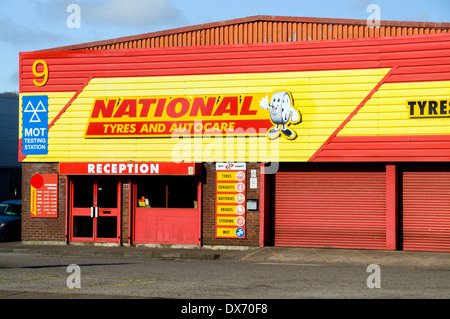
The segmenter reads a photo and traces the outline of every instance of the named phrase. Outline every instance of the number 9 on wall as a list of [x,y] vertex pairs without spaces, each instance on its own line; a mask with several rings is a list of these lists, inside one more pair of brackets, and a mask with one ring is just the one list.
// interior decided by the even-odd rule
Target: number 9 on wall
[[[33,79],[33,81],[34,85],[39,86],[43,86],[47,83],[48,79],[48,67],[47,63],[43,60],[36,60],[33,64],[32,69],[33,73],[38,79]],[[39,81],[39,79],[42,79],[42,81]]]

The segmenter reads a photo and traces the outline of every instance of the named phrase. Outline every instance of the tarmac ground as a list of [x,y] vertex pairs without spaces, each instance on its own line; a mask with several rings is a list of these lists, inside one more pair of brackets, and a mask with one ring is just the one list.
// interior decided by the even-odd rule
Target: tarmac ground
[[[363,264],[368,265],[373,264],[406,267],[419,267],[445,269],[450,269],[450,252],[429,252],[343,249],[317,248],[268,247],[232,249],[231,247],[179,248],[128,246],[59,245],[35,244],[25,243],[20,242],[0,242],[0,256],[5,253],[28,254],[47,256],[68,256],[130,258],[153,258],[171,260],[208,260],[245,262],[249,263],[306,265],[317,264]],[[66,299],[148,299],[135,297],[102,295],[65,294],[63,295],[45,292],[17,291],[0,291],[0,300],[23,299],[36,299],[43,300]]]
[[252,248],[235,247],[175,248],[136,246],[104,246],[82,245],[51,245],[22,243],[23,242],[0,242],[0,253],[28,253],[55,256],[81,256],[122,257],[176,259],[215,260],[234,260],[244,262],[273,263],[292,263],[296,264],[307,263],[355,263],[406,266],[450,268],[450,252],[397,251],[383,250],[369,250],[347,249],[276,247],[269,246]]

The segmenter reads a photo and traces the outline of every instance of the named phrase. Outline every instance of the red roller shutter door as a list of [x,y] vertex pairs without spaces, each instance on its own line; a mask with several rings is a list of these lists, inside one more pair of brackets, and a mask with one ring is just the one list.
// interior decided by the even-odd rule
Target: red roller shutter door
[[375,249],[386,249],[386,199],[385,170],[367,170],[357,171],[350,169],[340,170],[287,170],[278,172],[275,177],[275,186],[274,245],[279,246],[349,248]]
[[450,172],[440,171],[405,171],[403,174],[403,250],[450,251]]

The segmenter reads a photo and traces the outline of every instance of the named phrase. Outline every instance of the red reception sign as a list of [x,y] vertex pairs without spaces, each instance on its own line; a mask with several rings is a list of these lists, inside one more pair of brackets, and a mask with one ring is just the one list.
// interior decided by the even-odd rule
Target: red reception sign
[[82,163],[60,163],[60,174],[67,175],[195,175],[199,172],[196,169],[197,164],[193,163],[174,163],[134,162],[107,162],[94,163],[84,162]]
[[36,174],[32,176],[30,183],[31,185],[31,207],[30,212],[31,217],[52,218],[58,217],[58,174]]

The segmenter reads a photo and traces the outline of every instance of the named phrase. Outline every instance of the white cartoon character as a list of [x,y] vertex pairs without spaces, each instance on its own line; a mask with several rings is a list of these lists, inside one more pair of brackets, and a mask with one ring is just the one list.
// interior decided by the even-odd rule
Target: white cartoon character
[[270,112],[270,116],[271,120],[274,125],[267,133],[269,139],[274,139],[278,137],[282,133],[286,138],[291,139],[295,139],[297,135],[296,131],[287,127],[288,124],[301,122],[301,115],[298,109],[293,105],[293,101],[292,97],[290,93],[286,91],[281,91],[273,93],[269,103],[268,95],[260,100],[260,106],[264,109],[268,109]]

